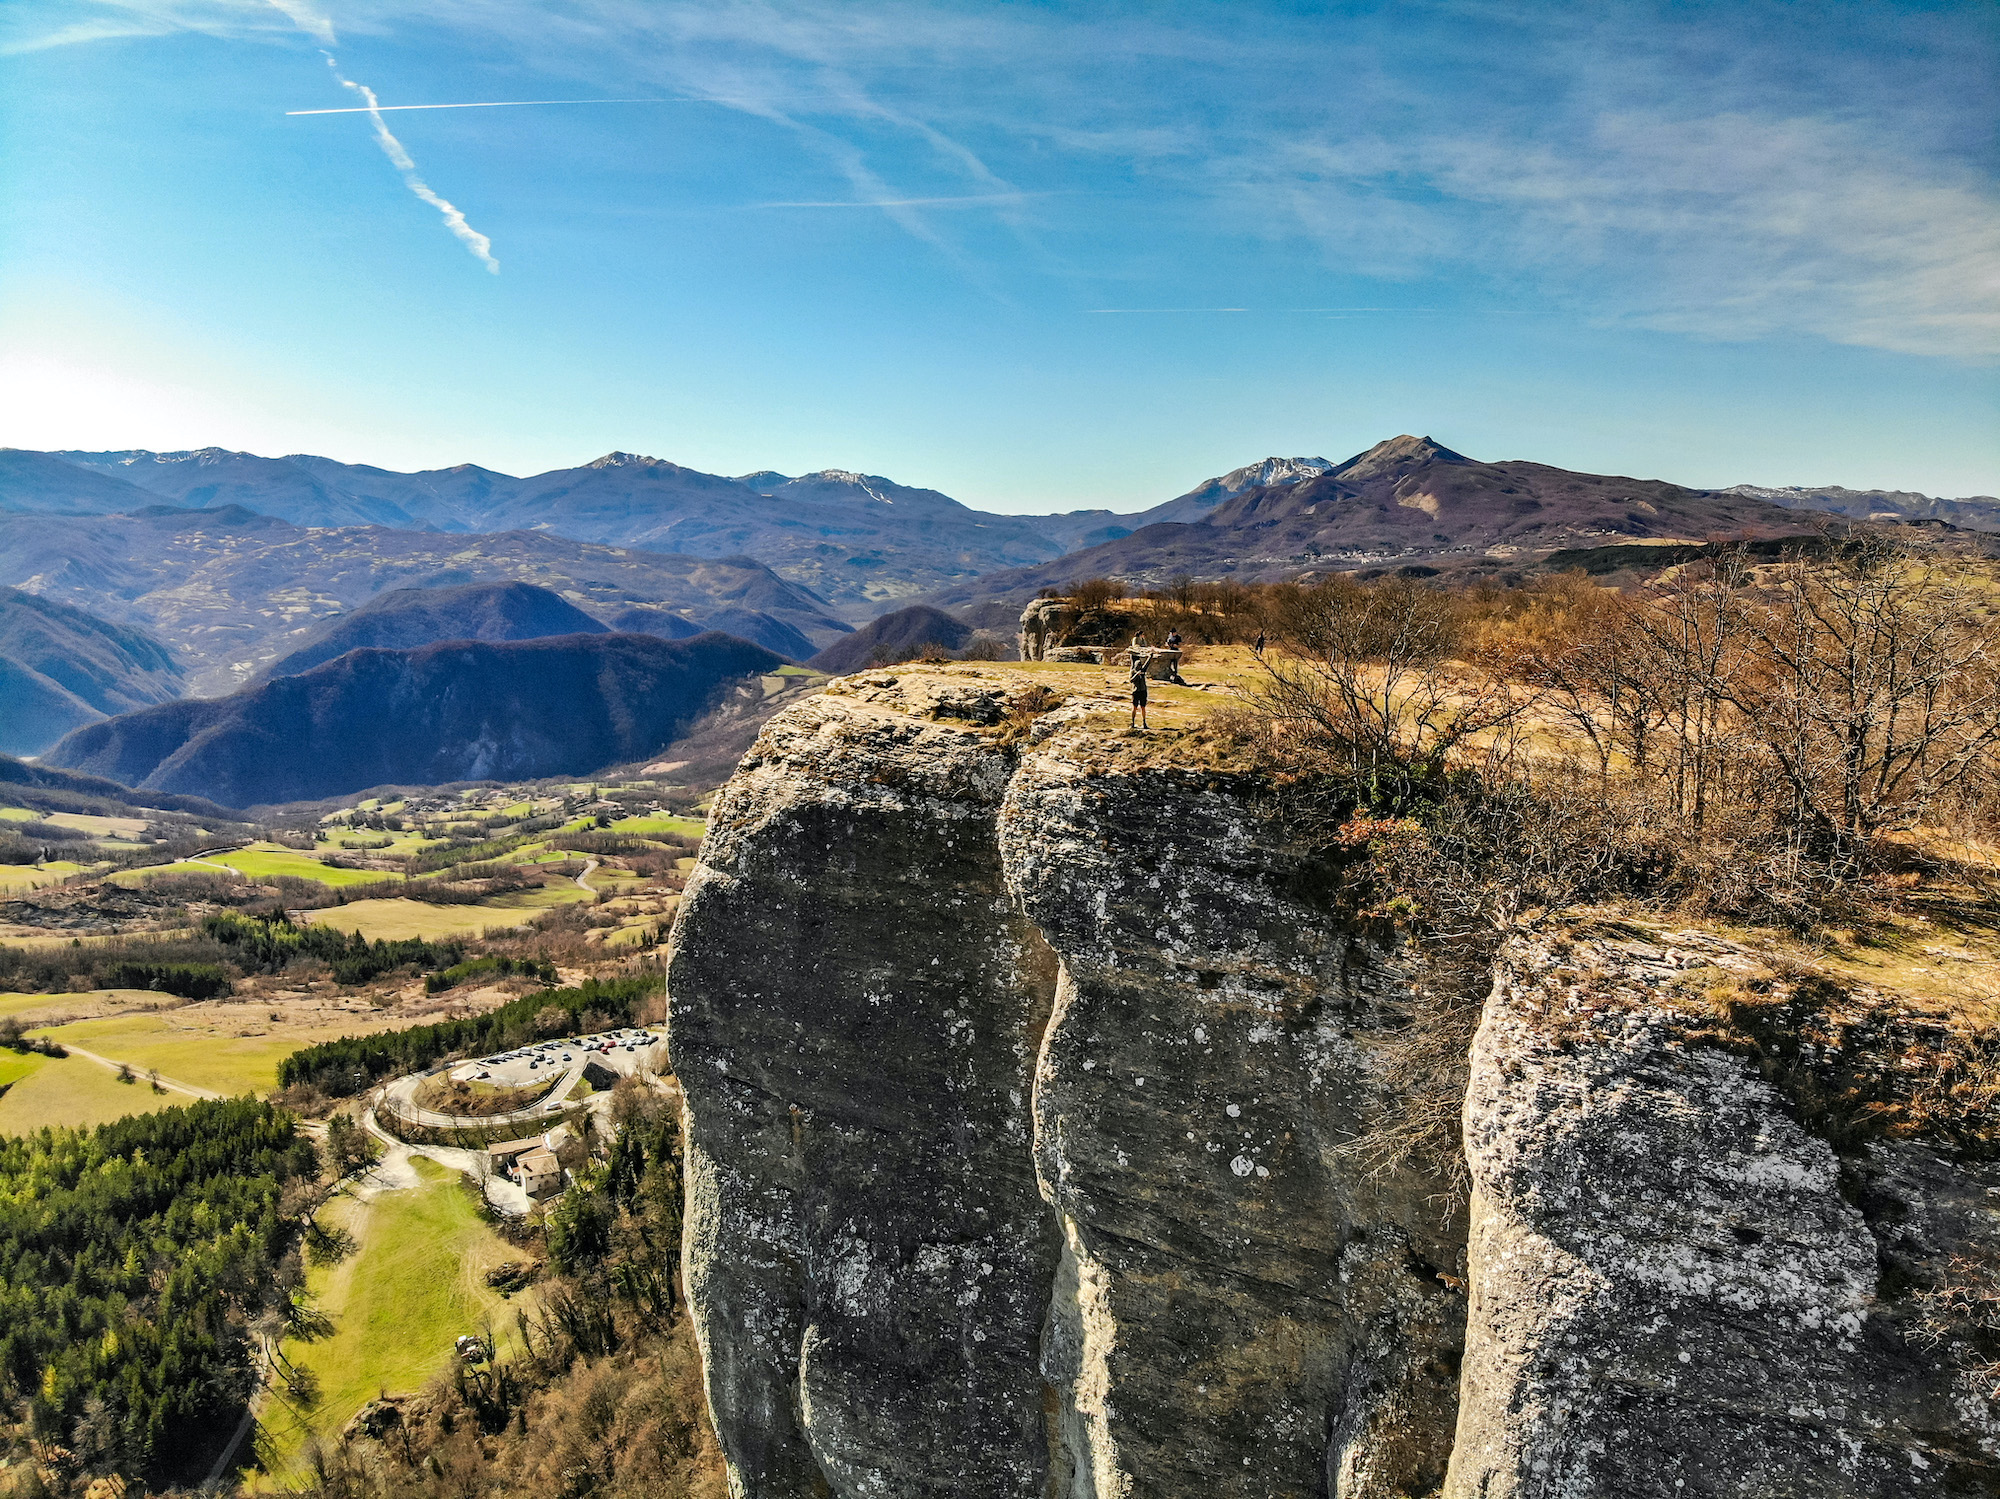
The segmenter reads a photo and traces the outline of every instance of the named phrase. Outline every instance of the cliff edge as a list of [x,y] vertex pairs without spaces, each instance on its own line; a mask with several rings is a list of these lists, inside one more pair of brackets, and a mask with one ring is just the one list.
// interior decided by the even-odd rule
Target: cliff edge
[[[1961,1133],[1864,1127],[1812,1090],[1864,1038],[1885,1057],[1917,1056],[1922,1017],[1893,996],[1847,996],[1837,1039],[1781,1057],[1712,1000],[1718,986],[1771,973],[1740,943],[1608,919],[1528,924],[1493,960],[1463,1105],[1464,1181],[1367,1147],[1408,1102],[1386,1038],[1405,1024],[1422,957],[1382,919],[1343,907],[1324,855],[1291,844],[1258,778],[1180,757],[1166,738],[1119,738],[1124,716],[1095,667],[1040,664],[863,672],[774,719],[717,801],[668,956],[672,1057],[687,1098],[686,1282],[733,1494],[1088,1499],[1701,1496],[1926,1496],[2000,1493],[2000,1417],[1988,1349],[1999,1326],[2000,1170]],[[1154,712],[1185,722],[1201,699],[1161,688]],[[1017,694],[1031,682],[1069,700],[1031,715]]]

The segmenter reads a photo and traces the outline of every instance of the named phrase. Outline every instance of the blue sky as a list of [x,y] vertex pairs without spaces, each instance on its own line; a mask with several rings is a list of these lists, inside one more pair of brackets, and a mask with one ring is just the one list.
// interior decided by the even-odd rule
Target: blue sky
[[[469,460],[518,474],[636,449],[715,472],[860,468],[1003,511],[1145,506],[1266,453],[1345,455],[1407,430],[1474,454],[1697,483],[1825,483],[2000,494],[2000,186],[1995,179],[1997,13],[1987,4],[1411,4],[707,3],[658,0],[13,0],[0,27],[0,443],[36,447],[241,447],[416,468]],[[585,99],[658,101],[382,113],[288,114],[364,105],[363,87],[386,105]]]

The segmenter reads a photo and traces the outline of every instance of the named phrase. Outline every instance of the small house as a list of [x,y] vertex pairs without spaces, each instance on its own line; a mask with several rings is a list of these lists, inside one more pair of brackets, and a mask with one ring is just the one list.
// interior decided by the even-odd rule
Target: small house
[[555,1153],[545,1147],[538,1147],[522,1154],[515,1160],[519,1184],[530,1198],[538,1199],[559,1192],[563,1184],[563,1169]]

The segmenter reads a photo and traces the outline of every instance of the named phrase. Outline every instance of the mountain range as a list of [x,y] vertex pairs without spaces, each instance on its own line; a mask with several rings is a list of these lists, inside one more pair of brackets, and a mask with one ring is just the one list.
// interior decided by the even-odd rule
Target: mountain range
[[204,696],[229,692],[306,643],[323,623],[393,589],[521,580],[546,587],[604,624],[635,606],[675,615],[695,630],[720,620],[735,633],[753,633],[759,615],[784,628],[771,632],[787,655],[808,655],[849,631],[817,596],[749,558],[679,556],[577,542],[541,531],[464,535],[370,527],[306,528],[235,505],[194,511],[154,503],[134,512],[82,519],[39,513],[0,513],[0,582],[84,610],[114,625],[143,629],[171,649],[185,674],[183,691]]
[[1307,572],[1413,566],[1425,572],[1498,573],[1515,569],[1558,550],[1622,541],[1796,534],[1811,524],[1797,511],[1748,494],[1692,489],[1659,480],[1583,474],[1525,461],[1484,462],[1449,449],[1429,438],[1403,434],[1344,461],[1295,477],[1289,471],[1220,499],[1192,519],[1157,522],[1050,563],[986,575],[933,596],[939,607],[964,609],[1030,598],[1041,589],[1100,575],[1155,586],[1177,575],[1262,582]]
[[[0,512],[101,516],[140,513],[161,504],[208,511],[238,507],[309,529],[370,527],[468,536],[526,530],[590,544],[707,558],[750,557],[813,593],[824,614],[855,624],[932,592],[963,594],[976,576],[1045,565],[1160,524],[1210,524],[1223,506],[1246,492],[1284,489],[1353,470],[1367,454],[1337,465],[1322,457],[1270,457],[1204,481],[1180,495],[1132,515],[1092,508],[1055,515],[1002,515],[975,510],[940,492],[837,468],[797,476],[766,470],[735,476],[709,474],[654,457],[616,451],[579,466],[519,478],[470,464],[408,474],[301,453],[277,458],[210,448],[180,452],[0,450]],[[1739,505],[1821,510],[1858,518],[1893,515],[2000,532],[2000,500],[1809,487],[1696,490],[1667,485],[1674,495],[1712,494],[1733,519]],[[1312,541],[1331,554],[1461,546],[1429,540],[1417,523]],[[1480,475],[1496,496],[1523,492],[1503,474]]]
[[[795,477],[767,471],[735,478],[708,474],[653,457],[615,451],[579,467],[518,478],[470,465],[408,475],[301,454],[277,459],[208,448],[179,454],[130,451],[17,454],[0,471],[0,508],[97,514],[136,510],[165,500],[185,508],[242,507],[305,527],[375,526],[466,534],[522,530],[550,532],[576,541],[708,557],[753,555],[855,619],[866,619],[885,604],[979,572],[1052,558],[1067,549],[1030,519],[977,512],[934,490],[907,487],[882,477],[833,469]],[[56,463],[80,476],[67,490]]]
[[1853,490],[1837,486],[1772,488],[1738,484],[1720,493],[1760,499],[1789,508],[1812,510],[1842,515],[1855,519],[1906,519],[1939,520],[1969,530],[2000,531],[2000,498],[1981,496],[1945,499],[1908,491]]
[[[1001,516],[976,511],[938,492],[844,470],[716,476],[629,452],[523,479],[471,465],[408,474],[300,454],[276,459],[212,448],[182,453],[0,450],[0,583],[21,591],[0,614],[0,746],[31,754],[67,730],[183,694],[211,697],[320,668],[358,648],[408,650],[452,639],[497,643],[555,635],[641,634],[672,642],[717,629],[787,658],[838,670],[933,640],[956,646],[966,624],[1007,629],[1022,598],[1099,573],[1149,586],[1181,574],[1258,580],[1337,570],[1498,575],[1533,567],[1551,554],[1635,542],[1797,534],[1813,525],[1806,511],[2000,529],[2000,501],[1823,488],[1701,490],[1658,480],[1584,474],[1519,460],[1487,462],[1406,433],[1345,460],[1274,456],[1225,472],[1137,515],[1087,509],[1054,516]],[[887,616],[844,646],[853,625]]]
[[456,640],[404,650],[362,647],[314,668],[221,698],[166,703],[74,730],[44,756],[46,764],[150,791],[189,794],[245,807],[336,796],[373,787],[580,773],[656,754],[718,702],[732,685],[782,666],[780,657],[746,641],[711,632],[678,642],[617,632],[498,642]]

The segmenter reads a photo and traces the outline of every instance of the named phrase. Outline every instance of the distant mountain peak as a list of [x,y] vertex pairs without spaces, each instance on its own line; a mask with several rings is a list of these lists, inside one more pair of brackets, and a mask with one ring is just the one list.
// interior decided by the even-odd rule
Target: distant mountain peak
[[1329,470],[1334,466],[1322,457],[1288,457],[1270,456],[1259,462],[1239,468],[1209,483],[1222,485],[1230,494],[1257,487],[1296,482]]
[[734,477],[735,481],[761,493],[791,481],[791,477],[774,470],[763,470]]
[[1192,521],[1202,519],[1206,512],[1239,494],[1255,488],[1295,483],[1316,477],[1333,467],[1324,457],[1289,457],[1271,456],[1204,481],[1186,493],[1145,512],[1138,519],[1140,523],[1163,520]]
[[892,506],[896,501],[882,489],[899,487],[892,481],[882,476],[861,474],[857,472],[837,469],[827,469],[800,476],[792,482],[802,485],[830,485],[859,490],[868,500]]
[[621,451],[612,451],[594,460],[584,467],[592,469],[607,469],[629,467],[652,467],[661,465],[664,461],[656,457]]
[[1353,483],[1430,461],[1455,462],[1471,462],[1465,456],[1444,447],[1429,437],[1404,434],[1380,442],[1331,470],[1336,477]]

